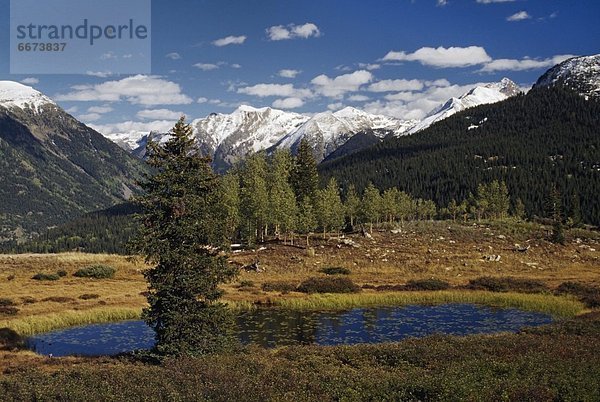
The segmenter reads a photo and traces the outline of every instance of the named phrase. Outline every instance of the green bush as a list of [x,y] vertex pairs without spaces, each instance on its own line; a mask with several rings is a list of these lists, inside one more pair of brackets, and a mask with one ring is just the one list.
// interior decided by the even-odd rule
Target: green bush
[[32,279],[42,281],[55,281],[60,279],[59,275],[53,273],[53,274],[42,273],[38,273],[32,277]]
[[318,271],[327,275],[350,275],[351,273],[352,272],[348,269],[343,267],[327,267],[322,269]]
[[65,270],[60,270],[56,272],[59,277],[63,277],[67,276],[67,271]]
[[267,282],[262,284],[262,290],[268,292],[278,292],[287,293],[296,290],[296,284],[290,282],[280,281],[274,281],[272,282]]
[[427,291],[446,290],[450,288],[450,284],[445,281],[437,279],[425,279],[423,280],[412,280],[408,282],[405,286],[405,290],[418,291],[422,290]]
[[529,279],[523,279],[508,277],[481,277],[470,280],[466,288],[474,290],[485,290],[495,292],[508,292],[533,293],[541,293],[549,290],[547,286],[541,281]]
[[76,271],[73,275],[76,277],[86,278],[103,279],[113,278],[116,272],[116,269],[110,266],[106,265],[102,265],[93,265],[85,267]]
[[255,286],[254,282],[250,280],[243,280],[239,282],[239,288],[251,288]]
[[319,278],[313,277],[304,281],[298,286],[297,291],[305,293],[355,293],[360,292],[361,288],[351,280],[345,277],[331,277]]
[[0,350],[8,350],[21,349],[25,347],[25,339],[18,334],[18,333],[11,329],[7,328],[0,328]]

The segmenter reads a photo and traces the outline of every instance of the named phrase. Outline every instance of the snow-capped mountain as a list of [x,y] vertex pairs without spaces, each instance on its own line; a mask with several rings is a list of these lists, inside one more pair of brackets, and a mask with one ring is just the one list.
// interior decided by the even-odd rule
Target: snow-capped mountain
[[600,55],[593,55],[591,56],[575,57],[567,60],[551,68],[539,78],[534,87],[552,86],[558,84],[565,85],[575,90],[587,98],[600,98]]
[[319,162],[325,158],[357,133],[369,131],[379,137],[383,137],[389,134],[401,135],[417,123],[413,120],[405,121],[381,115],[374,115],[352,107],[347,107],[335,112],[325,112],[316,114],[295,131],[290,133],[277,144],[278,147],[288,148],[295,150],[303,138],[307,139],[315,151],[315,156]]
[[481,105],[495,103],[506,99],[519,93],[519,88],[514,82],[507,78],[503,78],[500,82],[486,84],[482,86],[477,86],[458,98],[453,97],[443,104],[429,113],[424,119],[409,130],[407,134],[412,134],[425,129],[435,123],[451,116],[456,113],[469,108]]
[[[219,170],[226,169],[249,153],[281,147],[295,150],[302,138],[307,138],[315,150],[315,156],[319,161],[323,159],[357,133],[368,131],[380,137],[390,134],[401,134],[418,122],[414,121],[405,121],[385,116],[370,114],[354,108],[348,107],[336,112],[323,112],[310,117],[296,113],[283,111],[268,107],[259,108],[243,105],[230,114],[211,114],[205,118],[193,120],[191,124],[203,152],[213,157],[214,165]],[[119,135],[110,137],[115,142],[127,145],[137,155],[142,155],[148,136],[133,136]],[[166,137],[166,133],[151,133],[149,137],[159,141]]]
[[136,188],[136,182],[145,170],[142,163],[97,132],[77,120],[58,106],[48,97],[33,88],[11,81],[0,81],[0,161],[9,168],[3,170],[0,186],[0,214],[3,218],[0,227],[0,243],[4,239],[17,239],[24,234],[38,232],[90,211],[106,208],[129,197]]
[[56,107],[56,104],[49,98],[31,87],[12,81],[0,81],[0,106],[9,109],[18,108],[22,110],[30,110],[35,113],[39,113],[48,105]]
[[309,119],[308,117],[295,113],[278,110],[267,107],[263,108],[254,108],[250,106],[242,105],[230,114],[211,114],[205,118],[194,120],[192,124],[201,147],[204,152],[213,156],[216,166],[223,167],[229,166],[249,153],[267,149],[273,146],[289,133],[294,131]]

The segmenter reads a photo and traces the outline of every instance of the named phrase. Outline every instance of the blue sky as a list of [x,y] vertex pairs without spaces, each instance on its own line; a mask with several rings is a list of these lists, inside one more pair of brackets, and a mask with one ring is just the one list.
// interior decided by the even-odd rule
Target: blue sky
[[302,113],[311,113],[350,106],[402,118],[422,118],[429,110],[450,97],[462,94],[475,84],[509,78],[523,86],[529,86],[548,68],[569,56],[600,53],[600,1],[596,0],[304,0],[152,1],[152,75],[116,75],[104,70],[84,75],[9,75],[9,0],[0,0],[0,79],[24,82],[45,93],[78,118],[105,133],[167,129],[181,112],[191,119],[203,117],[212,112],[229,113],[242,103],[258,107],[269,106]]

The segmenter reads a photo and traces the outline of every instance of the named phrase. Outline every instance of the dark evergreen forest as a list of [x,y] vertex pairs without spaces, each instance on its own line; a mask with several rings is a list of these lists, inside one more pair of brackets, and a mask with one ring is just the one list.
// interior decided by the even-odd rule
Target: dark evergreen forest
[[596,225],[600,224],[600,103],[581,96],[564,88],[540,88],[496,104],[479,106],[462,112],[442,121],[415,135],[390,139],[365,150],[345,157],[322,163],[319,168],[323,184],[334,176],[343,188],[353,183],[360,192],[370,182],[380,189],[397,187],[414,197],[433,200],[438,206],[447,206],[452,199],[460,202],[476,192],[478,184],[498,180],[506,182],[513,205],[519,199],[523,200],[527,217],[548,215],[548,199],[555,188],[561,196],[566,216],[580,204],[584,222]]

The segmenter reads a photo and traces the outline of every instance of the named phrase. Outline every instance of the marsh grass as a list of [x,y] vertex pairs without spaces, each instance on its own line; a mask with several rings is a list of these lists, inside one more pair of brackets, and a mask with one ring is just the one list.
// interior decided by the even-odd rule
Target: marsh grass
[[314,294],[302,299],[282,299],[275,301],[275,305],[286,309],[305,310],[330,310],[347,309],[361,307],[384,306],[397,306],[417,304],[469,303],[504,308],[517,308],[522,310],[546,313],[556,317],[572,317],[584,311],[585,305],[572,297],[556,296],[544,294],[496,293],[481,291],[447,291],[425,292],[416,291],[412,292],[367,293],[357,294]]
[[0,320],[0,328],[8,327],[22,336],[29,336],[54,330],[82,325],[137,319],[141,318],[141,310],[130,308],[98,308],[82,311],[69,310],[42,316],[32,316],[7,320]]

